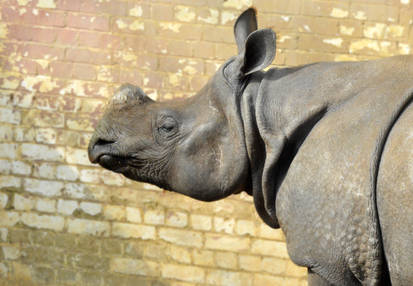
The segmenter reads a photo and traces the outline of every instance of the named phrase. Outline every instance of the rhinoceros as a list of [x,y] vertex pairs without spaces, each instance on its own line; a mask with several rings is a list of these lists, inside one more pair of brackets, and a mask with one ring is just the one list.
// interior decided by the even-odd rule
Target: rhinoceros
[[264,222],[275,229],[281,227],[285,234],[289,256],[296,264],[307,267],[309,285],[413,285],[413,109],[411,105],[413,82],[413,59],[410,55],[363,62],[324,62],[289,68],[273,68],[263,71],[274,60],[276,39],[275,34],[271,29],[257,29],[256,11],[251,8],[242,13],[235,22],[234,32],[239,54],[226,61],[209,81],[196,95],[185,100],[160,102],[153,101],[138,87],[126,83],[115,93],[97,126],[88,149],[90,161],[134,180],[150,183],[204,201],[218,200],[242,191],[252,195],[257,212]]

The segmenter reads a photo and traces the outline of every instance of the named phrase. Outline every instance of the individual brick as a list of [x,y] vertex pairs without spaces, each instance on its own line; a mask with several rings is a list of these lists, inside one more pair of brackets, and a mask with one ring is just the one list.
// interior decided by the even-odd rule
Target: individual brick
[[49,146],[44,145],[36,144],[23,143],[20,148],[22,156],[27,159],[32,160],[58,161],[59,162],[63,161],[64,155],[65,157],[65,152],[63,147]]
[[286,246],[286,244],[282,242],[273,241],[267,240],[263,240],[259,239],[252,242],[251,248],[251,252],[257,254],[272,256],[274,256],[282,258],[289,258]]
[[113,223],[112,228],[112,235],[124,238],[139,238],[144,240],[151,239],[155,239],[155,228],[151,226],[138,225],[126,223]]
[[[11,126],[7,125],[0,125],[0,140],[3,142],[12,141],[14,136],[13,132],[13,128]],[[1,109],[0,111],[1,113]]]
[[0,193],[0,209],[4,209],[7,205],[8,201],[8,195],[4,193]]
[[212,218],[208,216],[202,215],[191,214],[191,216],[190,216],[192,228],[196,230],[211,230],[212,226]]
[[144,214],[144,222],[148,224],[152,224],[159,225],[164,224],[165,219],[165,215],[163,210],[161,209],[158,209],[154,210],[146,210]]
[[36,130],[36,141],[39,143],[51,144],[55,144],[56,142],[56,132],[54,129],[50,128],[40,128]]
[[32,276],[34,281],[38,283],[46,284],[50,284],[54,283],[55,279],[55,274],[53,269],[48,267],[38,266],[34,266],[31,270]]
[[97,221],[85,219],[68,219],[68,232],[71,233],[84,234],[88,234],[96,236],[108,236],[110,232],[110,224],[107,222]]
[[168,211],[166,215],[166,225],[172,226],[175,227],[185,227],[188,223],[188,217],[186,213],[175,211]]
[[85,189],[85,185],[81,184],[73,183],[66,183],[64,186],[63,192],[66,197],[76,199],[83,199],[87,197],[86,191]]
[[122,254],[122,241],[118,239],[106,239],[102,240],[102,253],[106,255],[118,255]]
[[159,275],[159,265],[156,263],[151,261],[126,258],[113,258],[110,262],[110,271],[126,274],[138,275],[149,276],[155,276]]
[[[207,276],[206,281],[208,284],[217,285],[229,285],[248,286],[252,286],[252,283],[254,279],[250,274],[245,273],[228,271],[218,270],[212,270],[210,271],[209,271]],[[261,285],[272,285],[270,284],[258,284]],[[282,284],[273,284],[276,285],[284,285]]]
[[264,257],[261,263],[262,271],[272,274],[281,276],[285,273],[286,269],[286,265],[288,260],[284,259],[276,258]]
[[33,176],[38,178],[49,179],[55,179],[56,177],[56,167],[54,163],[50,163],[46,162],[47,163],[41,163],[35,162],[33,165]]
[[179,265],[169,264],[162,264],[161,269],[162,277],[173,279],[186,281],[191,282],[200,283],[204,282],[205,276],[205,270],[199,267]]
[[222,268],[229,269],[237,269],[237,262],[238,258],[236,254],[231,252],[215,252],[215,259],[216,265]]
[[45,212],[52,213],[56,212],[56,201],[54,200],[43,198],[38,198],[36,202],[35,209],[41,212]]
[[84,269],[89,269],[96,270],[107,271],[109,267],[109,260],[108,258],[93,254],[76,254],[74,255],[70,255],[68,259],[69,261],[77,267]]
[[241,237],[236,237],[220,234],[206,234],[205,247],[205,248],[210,249],[222,250],[231,251],[245,251],[249,249],[249,246],[250,242],[249,238]]
[[64,227],[64,218],[59,216],[45,215],[39,215],[35,213],[22,213],[21,216],[21,222],[27,226],[40,229],[48,229],[58,231],[62,231]]
[[215,265],[214,258],[214,254],[213,252],[208,250],[204,250],[194,249],[192,253],[193,261],[194,265],[208,266],[210,267]]
[[19,258],[20,256],[20,250],[18,247],[11,245],[3,245],[3,247],[2,247],[4,259],[9,260],[15,260]]
[[124,177],[119,174],[118,174],[111,172],[105,170],[105,171],[102,172],[101,178],[104,184],[112,186],[121,186],[123,185],[125,181]]
[[247,255],[239,255],[239,266],[241,270],[251,271],[255,272],[259,272],[261,269],[262,268],[261,263],[261,259],[259,256]]
[[94,216],[99,215],[102,211],[102,205],[98,203],[86,202],[81,202],[80,205],[80,209],[85,213],[89,215]]
[[66,22],[69,27],[91,30],[106,31],[110,30],[109,29],[109,18],[110,17],[101,15],[97,16],[85,15],[80,14],[68,13],[66,18]]
[[3,175],[9,174],[12,169],[12,165],[14,161],[10,162],[12,161],[6,160],[0,160],[0,174],[5,174]]
[[222,232],[226,233],[231,234],[234,232],[235,220],[234,218],[230,218],[228,219],[220,217],[214,217],[214,227],[217,232]]
[[115,220],[120,221],[125,219],[126,217],[126,213],[125,208],[121,206],[109,205],[105,205],[103,209],[103,215],[106,221],[107,220]]
[[6,228],[0,228],[0,241],[3,242],[7,242],[8,240],[8,229]]
[[350,13],[353,18],[360,20],[365,20],[381,22],[396,22],[398,18],[398,7],[386,5],[372,5],[361,3],[352,3],[350,7]]
[[81,182],[92,183],[99,183],[100,181],[100,174],[101,174],[100,170],[96,169],[84,169],[80,171],[80,176],[79,178]]
[[16,158],[17,148],[17,144],[1,143],[0,146],[0,157],[5,158],[13,159]]
[[79,176],[79,172],[76,166],[60,165],[56,167],[56,177],[59,179],[66,181],[73,181],[77,180]]
[[0,176],[0,188],[19,188],[21,185],[21,178],[12,176],[2,176],[4,175]]
[[22,161],[13,161],[11,166],[12,172],[13,174],[22,175],[26,175],[26,176],[31,174],[31,165],[26,163]]
[[306,278],[307,274],[308,271],[306,267],[300,267],[295,264],[291,261],[286,259],[285,264],[286,269],[285,273],[287,276],[301,278]]
[[15,194],[14,197],[13,201],[13,205],[14,209],[18,210],[22,210],[27,211],[33,209],[35,204],[35,199],[31,197],[25,196],[23,196],[19,194]]
[[300,10],[300,6],[301,2],[292,0],[293,1],[271,1],[259,0],[255,0],[254,3],[259,11],[264,11],[267,13],[273,12],[289,14],[298,14]]
[[270,227],[264,223],[261,223],[258,232],[258,236],[264,238],[280,241],[285,241],[285,237],[283,232],[282,232],[281,228],[277,229],[274,229]]
[[130,222],[137,223],[141,223],[142,221],[141,215],[141,211],[137,208],[130,207],[126,207],[126,220]]
[[7,211],[0,211],[0,226],[5,227],[15,226],[18,221],[19,223],[20,217],[19,213],[15,212]]
[[72,215],[73,213],[79,206],[78,202],[73,200],[67,200],[59,199],[57,203],[57,212],[61,214],[68,215]]
[[182,22],[194,22],[196,19],[196,11],[194,8],[187,6],[181,6],[179,5],[174,7],[175,13],[175,19]]
[[63,187],[63,183],[62,182],[54,181],[48,181],[44,180],[32,179],[26,178],[28,179],[24,179],[24,189],[28,192],[41,195],[48,197],[53,197],[61,195]]
[[166,248],[166,255],[173,260],[179,263],[190,264],[191,262],[191,255],[190,251],[183,247],[179,247],[172,245],[170,245],[170,246]]
[[196,232],[184,230],[167,228],[159,228],[159,237],[163,240],[179,245],[201,248],[202,244],[202,238],[201,234]]

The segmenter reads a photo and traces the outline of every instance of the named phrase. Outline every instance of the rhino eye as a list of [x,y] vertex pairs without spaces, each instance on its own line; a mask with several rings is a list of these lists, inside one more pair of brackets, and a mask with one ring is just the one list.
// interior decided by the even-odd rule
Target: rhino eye
[[165,118],[163,118],[159,123],[158,127],[158,131],[161,135],[168,136],[169,136],[175,133],[176,131],[177,124],[175,120],[173,118],[169,117]]

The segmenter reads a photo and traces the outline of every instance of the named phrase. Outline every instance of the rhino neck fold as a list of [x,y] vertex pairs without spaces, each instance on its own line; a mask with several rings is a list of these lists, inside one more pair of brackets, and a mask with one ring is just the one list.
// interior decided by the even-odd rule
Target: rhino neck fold
[[243,125],[246,146],[249,164],[249,177],[247,189],[245,191],[254,198],[254,204],[258,214],[266,224],[274,228],[279,228],[278,221],[269,216],[265,209],[263,201],[263,197],[261,189],[261,182],[263,167],[263,163],[265,160],[265,145],[259,133],[256,118],[256,100],[261,82],[265,74],[261,72],[253,74],[240,99],[240,108]]
[[277,70],[271,70],[269,74],[259,73],[253,77],[242,95],[241,104],[241,111],[244,127],[245,140],[246,144],[250,168],[250,181],[248,193],[253,195],[255,207],[258,213],[265,223],[274,228],[280,228],[276,212],[276,195],[301,145],[313,128],[324,116],[327,113],[328,105],[324,103],[316,104],[301,114],[302,116],[291,121],[287,127],[281,124],[274,118],[284,117],[281,110],[278,105],[273,104],[269,110],[261,107],[265,106],[268,98],[276,98],[279,96],[275,90],[267,90],[262,87],[262,83],[266,81],[266,77],[270,74],[272,80],[283,77],[295,71],[295,69],[281,69]]

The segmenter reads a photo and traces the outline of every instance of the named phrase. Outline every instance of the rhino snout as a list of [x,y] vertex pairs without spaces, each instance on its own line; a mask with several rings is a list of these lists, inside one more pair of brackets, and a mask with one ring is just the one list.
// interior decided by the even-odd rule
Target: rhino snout
[[97,137],[93,137],[95,138],[92,138],[89,144],[88,151],[89,160],[93,163],[99,163],[99,160],[101,156],[105,155],[109,155],[115,141],[108,140],[99,138]]

